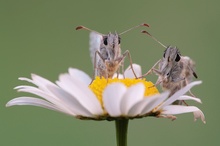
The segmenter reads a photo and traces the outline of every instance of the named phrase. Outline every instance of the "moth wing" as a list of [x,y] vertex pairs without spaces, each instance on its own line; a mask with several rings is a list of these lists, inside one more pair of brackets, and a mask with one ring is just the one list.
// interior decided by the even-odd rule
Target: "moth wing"
[[95,62],[93,61],[96,61],[96,64],[98,62],[99,58],[98,54],[96,57],[96,60],[94,60],[95,58],[95,52],[98,51],[100,52],[100,47],[102,39],[102,36],[94,32],[91,32],[90,35],[90,41],[89,46],[90,44],[89,48],[90,52],[90,56],[92,60],[93,66]]
[[192,59],[187,56],[181,56],[181,60],[185,66],[184,70],[185,68],[186,79],[189,80],[190,83],[192,81],[192,77],[195,76],[193,77],[198,78],[196,73],[195,72],[195,63]]

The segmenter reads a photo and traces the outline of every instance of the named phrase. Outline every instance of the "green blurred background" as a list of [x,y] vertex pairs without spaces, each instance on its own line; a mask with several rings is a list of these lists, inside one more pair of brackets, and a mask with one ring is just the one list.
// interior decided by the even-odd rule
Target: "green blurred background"
[[[56,0],[0,0],[0,13],[1,17],[0,26],[0,76],[0,145],[5,146],[68,146],[72,145],[89,146],[93,145],[100,146],[116,146],[114,122],[103,121],[99,122],[95,121],[82,121],[66,115],[52,111],[37,107],[29,106],[17,106],[5,109],[5,105],[10,99],[27,94],[21,93],[17,93],[13,88],[18,85],[26,83],[17,80],[18,77],[30,77],[31,72],[40,75],[52,81],[57,80],[59,74],[66,72],[69,67],[73,67],[78,68],[92,75],[92,66],[88,51],[89,31],[75,31],[75,27],[79,25],[83,25],[103,33],[114,32],[114,31],[121,32],[131,27],[144,22],[149,23],[151,27],[147,30],[150,32],[166,45],[175,45],[179,47],[183,55],[188,55],[196,61],[198,75],[203,84],[192,89],[194,94],[202,99],[204,104],[190,103],[199,107],[205,113],[207,124],[203,124],[201,121],[193,122],[193,114],[178,115],[178,119],[173,122],[167,119],[148,118],[133,120],[129,122],[128,146],[141,146],[176,145],[180,146],[191,145],[202,146],[211,145],[215,146],[220,144],[220,124],[219,109],[220,99],[217,93],[219,85],[219,56],[220,52],[219,43],[220,14],[219,1],[209,0],[163,1],[143,0],[130,2],[114,0],[110,1]],[[157,43],[150,38],[140,33],[143,28],[139,28],[128,33],[122,36],[122,50],[130,50],[134,62],[142,65],[142,70],[144,74],[157,60],[161,58],[164,49]],[[156,76],[150,75],[148,80],[156,81]]]

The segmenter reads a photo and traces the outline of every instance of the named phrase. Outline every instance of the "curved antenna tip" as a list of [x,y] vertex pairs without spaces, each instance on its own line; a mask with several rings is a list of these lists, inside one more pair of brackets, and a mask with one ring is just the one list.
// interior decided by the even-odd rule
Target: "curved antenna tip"
[[142,26],[150,27],[150,25],[145,23],[143,23]]
[[84,28],[83,26],[78,26],[74,29],[78,30]]
[[151,36],[152,36],[148,31],[144,30],[142,30],[141,33],[145,33]]

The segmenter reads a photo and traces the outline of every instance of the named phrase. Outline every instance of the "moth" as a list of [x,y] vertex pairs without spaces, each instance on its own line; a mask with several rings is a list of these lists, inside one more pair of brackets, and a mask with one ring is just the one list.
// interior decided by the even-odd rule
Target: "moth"
[[[166,48],[163,54],[163,58],[156,62],[153,66],[146,74],[142,75],[142,77],[147,75],[152,72],[159,76],[155,84],[156,85],[160,84],[163,90],[167,90],[171,91],[169,96],[173,95],[174,93],[182,88],[191,82],[192,82],[193,78],[193,77],[198,78],[198,77],[194,70],[195,68],[195,63],[192,59],[187,56],[181,56],[179,49],[176,47],[168,46],[168,47],[164,45],[148,32],[146,31],[142,31],[142,33],[146,34],[152,38],[161,45],[165,48]],[[194,96],[190,90],[189,93],[193,96]],[[158,66],[158,68],[155,67]]]
[[120,48],[121,42],[121,35],[126,33],[131,30],[132,30],[141,26],[144,26],[149,27],[149,25],[144,23],[133,27],[123,32],[118,34],[117,32],[114,33],[102,34],[98,32],[88,28],[84,26],[80,26],[76,27],[76,31],[82,29],[90,31],[90,46],[89,51],[90,49],[90,55],[93,63],[94,69],[94,77],[97,76],[108,78],[112,78],[115,73],[119,74],[120,68],[121,66],[122,68],[122,73],[124,73],[124,65],[123,67],[124,60],[126,56],[128,57],[130,62],[130,66],[133,72],[135,77],[137,78],[137,77],[132,66],[132,62],[130,53],[127,49],[122,55],[121,52],[121,46]]

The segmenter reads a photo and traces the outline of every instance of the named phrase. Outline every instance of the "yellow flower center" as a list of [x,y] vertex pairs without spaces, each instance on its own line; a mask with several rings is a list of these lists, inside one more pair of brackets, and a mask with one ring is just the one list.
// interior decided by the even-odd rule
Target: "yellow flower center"
[[122,83],[127,87],[129,87],[138,83],[143,83],[145,87],[145,91],[144,95],[145,97],[148,96],[153,95],[159,93],[157,89],[152,82],[148,81],[147,81],[144,79],[133,79],[129,78],[121,79],[116,78],[112,79],[106,79],[102,77],[103,78],[97,77],[93,80],[92,84],[89,85],[90,88],[94,93],[99,101],[100,101],[101,105],[103,105],[102,97],[104,89],[105,89],[107,85],[117,82]]

